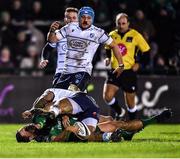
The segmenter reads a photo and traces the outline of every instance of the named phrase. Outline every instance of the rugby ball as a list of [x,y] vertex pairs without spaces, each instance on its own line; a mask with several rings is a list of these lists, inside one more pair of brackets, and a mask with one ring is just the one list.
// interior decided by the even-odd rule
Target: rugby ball
[[75,121],[74,126],[76,126],[78,129],[78,133],[77,131],[76,136],[82,140],[86,140],[90,135],[91,133],[89,129],[85,123],[83,122],[78,122],[80,121],[76,122]]

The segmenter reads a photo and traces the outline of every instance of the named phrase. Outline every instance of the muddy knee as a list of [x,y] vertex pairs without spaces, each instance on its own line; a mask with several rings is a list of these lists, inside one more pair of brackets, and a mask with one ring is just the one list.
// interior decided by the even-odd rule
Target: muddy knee
[[71,102],[66,98],[64,99],[63,99],[55,103],[55,106],[59,108],[61,110],[61,114],[72,114],[73,110],[73,108]]

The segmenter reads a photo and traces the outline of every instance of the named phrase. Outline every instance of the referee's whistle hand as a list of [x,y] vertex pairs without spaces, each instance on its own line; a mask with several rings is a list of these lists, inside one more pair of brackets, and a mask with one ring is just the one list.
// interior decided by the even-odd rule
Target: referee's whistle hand
[[119,67],[117,67],[113,72],[113,74],[116,74],[116,78],[118,78],[121,74],[123,72],[123,68]]

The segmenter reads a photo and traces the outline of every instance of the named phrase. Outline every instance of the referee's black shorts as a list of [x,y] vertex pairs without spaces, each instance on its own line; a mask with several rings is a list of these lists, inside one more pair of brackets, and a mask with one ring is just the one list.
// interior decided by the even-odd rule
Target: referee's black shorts
[[137,73],[132,70],[133,69],[124,70],[121,75],[117,78],[116,79],[116,74],[113,74],[114,69],[111,69],[113,70],[108,71],[108,79],[106,81],[107,84],[112,84],[118,86],[120,89],[121,87],[123,91],[127,92],[132,93],[137,91]]

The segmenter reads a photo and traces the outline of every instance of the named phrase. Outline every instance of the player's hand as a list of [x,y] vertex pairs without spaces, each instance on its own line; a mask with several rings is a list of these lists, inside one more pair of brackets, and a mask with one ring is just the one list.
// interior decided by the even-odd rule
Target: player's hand
[[49,62],[48,60],[43,60],[39,63],[39,67],[42,69],[46,67]]
[[68,116],[66,115],[62,117],[62,123],[65,129],[66,128],[69,126],[70,126],[70,121]]
[[59,21],[56,21],[52,23],[50,27],[50,32],[54,32],[55,30],[59,29],[59,28],[61,25]]
[[116,74],[116,78],[118,78],[123,71],[125,69],[122,67],[117,67],[113,72],[113,74]]
[[78,127],[74,126],[69,126],[65,129],[68,131],[72,132],[76,134],[78,131]]
[[140,64],[139,63],[135,63],[132,68],[133,71],[136,72],[139,70],[140,66]]
[[109,65],[111,61],[110,58],[105,58],[104,60],[105,66],[108,66]]
[[23,119],[27,119],[32,118],[32,114],[31,111],[27,110],[26,111],[22,113],[22,117]]

